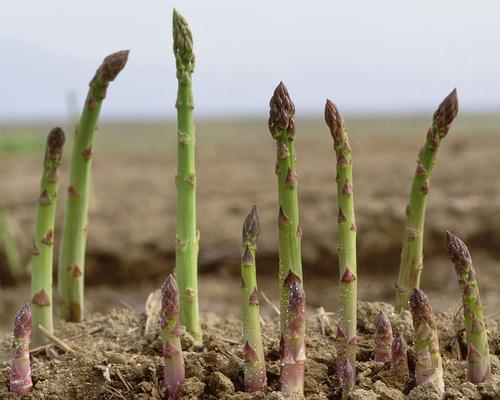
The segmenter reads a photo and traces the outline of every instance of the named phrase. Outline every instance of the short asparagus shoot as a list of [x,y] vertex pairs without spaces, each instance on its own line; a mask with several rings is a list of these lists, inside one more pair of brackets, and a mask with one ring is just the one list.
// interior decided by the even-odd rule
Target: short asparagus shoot
[[180,289],[180,321],[198,342],[202,340],[202,333],[199,320],[198,289],[198,266],[199,234],[196,223],[196,183],[195,160],[195,129],[193,123],[193,112],[194,106],[192,90],[192,73],[194,72],[195,60],[192,35],[188,25],[184,18],[174,9],[173,14],[173,49],[175,54],[178,85],[178,91],[176,104],[177,116],[178,151],[176,184],[177,194],[176,253],[176,272]]
[[296,169],[295,136],[295,106],[284,83],[280,82],[276,88],[270,102],[270,113],[268,124],[270,132],[276,144],[277,159],[275,171],[278,179],[278,194],[279,210],[278,215],[279,237],[279,261],[280,313],[280,321],[281,335],[283,336],[287,329],[286,321],[288,306],[288,289],[284,283],[291,270],[302,281],[301,240],[302,233],[299,223],[298,192],[298,181]]
[[89,90],[79,123],[76,128],[71,162],[70,183],[68,189],[58,270],[59,315],[63,319],[74,322],[80,322],[84,316],[84,274],[85,254],[88,226],[88,212],[90,200],[91,178],[91,169],[93,150],[93,141],[102,104],[110,82],[114,80],[126,64],[128,57],[128,51],[120,51],[106,57],[98,69],[89,84]]
[[179,291],[177,283],[173,275],[169,273],[162,286],[162,301],[160,323],[160,336],[163,343],[164,361],[164,385],[167,391],[169,398],[174,400],[178,398],[185,379],[185,368],[180,338],[179,311]]
[[392,329],[391,324],[386,314],[381,310],[376,320],[375,343],[375,356],[374,358],[376,362],[381,362],[385,363],[391,361],[391,351],[393,339]]
[[304,390],[304,381],[306,354],[305,341],[305,293],[300,278],[291,270],[288,276],[285,280],[284,284],[288,293],[286,321],[286,330],[281,342],[280,349],[280,357],[281,375],[280,380],[281,390],[285,396],[296,394],[302,395]]
[[408,300],[413,288],[418,288],[420,284],[420,277],[423,267],[423,241],[425,214],[430,185],[430,181],[433,168],[436,163],[436,155],[442,139],[446,136],[452,123],[458,112],[458,100],[455,88],[442,102],[434,113],[432,125],[428,131],[425,143],[420,151],[411,190],[410,201],[406,208],[406,218],[401,259],[396,290],[396,308],[398,312],[407,307]]
[[38,207],[34,240],[33,239],[31,281],[31,306],[33,326],[32,343],[35,348],[47,342],[46,335],[37,328],[40,324],[47,330],[52,333],[53,329],[52,287],[53,265],[54,230],[56,206],[58,195],[58,179],[65,138],[64,132],[59,126],[52,129],[48,137],[43,165],[40,193],[38,200]]
[[475,270],[469,250],[463,241],[451,233],[447,231],[447,242],[449,255],[454,267],[462,294],[463,313],[465,322],[468,352],[467,355],[467,381],[477,384],[482,382],[491,376],[491,370],[488,339],[484,321],[484,317]]
[[13,341],[15,349],[15,353],[11,364],[10,387],[10,392],[14,393],[20,396],[27,395],[31,390],[33,385],[31,376],[30,355],[29,351],[32,320],[31,310],[29,304],[25,304],[17,311],[15,318],[15,322],[13,334]]
[[410,298],[410,307],[415,335],[415,349],[416,357],[415,378],[417,385],[425,384],[431,382],[441,394],[444,394],[444,386],[442,362],[439,347],[438,335],[434,315],[427,296],[422,290],[415,288]]
[[409,377],[408,357],[407,356],[408,347],[406,342],[403,336],[398,332],[394,337],[392,342],[391,355],[391,370],[394,374],[402,376]]
[[325,120],[330,130],[334,143],[334,148],[337,160],[337,174],[336,178],[338,203],[338,236],[340,291],[340,319],[337,334],[338,348],[337,375],[343,386],[343,397],[347,398],[354,385],[356,373],[357,327],[356,313],[357,293],[356,235],[357,229],[354,211],[351,148],[345,126],[344,120],[337,107],[331,100],[327,100],[325,107]]
[[242,295],[244,346],[244,374],[245,392],[265,391],[267,386],[266,370],[263,346],[261,332],[258,295],[256,273],[256,256],[257,241],[260,231],[260,222],[255,205],[246,218],[243,225],[242,238],[243,250],[241,262]]

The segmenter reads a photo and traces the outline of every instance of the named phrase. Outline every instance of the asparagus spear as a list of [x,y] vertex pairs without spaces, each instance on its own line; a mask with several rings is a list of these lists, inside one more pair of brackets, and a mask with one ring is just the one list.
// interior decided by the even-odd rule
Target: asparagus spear
[[259,315],[259,305],[257,292],[256,269],[255,262],[256,244],[260,230],[260,222],[255,205],[246,218],[243,227],[242,237],[243,249],[241,264],[242,290],[243,320],[244,344],[244,357],[245,359],[244,370],[245,392],[265,391],[267,386],[266,370]]
[[173,14],[173,32],[174,42],[173,46],[176,62],[178,85],[178,92],[176,105],[177,111],[178,133],[178,153],[176,182],[177,194],[176,254],[176,271],[180,288],[180,321],[193,336],[196,340],[201,341],[202,333],[199,321],[198,288],[197,266],[198,262],[199,236],[196,224],[196,183],[195,160],[195,130],[193,124],[193,113],[194,105],[193,101],[191,76],[194,70],[195,58],[191,31],[185,19],[174,9]]
[[403,336],[398,332],[395,336],[392,342],[391,357],[391,370],[396,374],[408,377],[409,373],[407,353],[407,344]]
[[174,399],[178,398],[185,379],[185,368],[180,339],[179,312],[179,289],[176,281],[173,275],[169,273],[162,286],[162,303],[160,323],[160,334],[163,344],[164,358],[165,362],[164,371],[164,385],[170,398]]
[[432,171],[436,161],[436,155],[441,141],[447,134],[451,124],[458,112],[458,100],[455,88],[442,102],[434,113],[432,125],[428,131],[425,143],[420,151],[411,190],[410,201],[406,208],[406,219],[398,281],[396,287],[396,310],[400,311],[406,307],[412,289],[419,287],[421,273],[423,266],[423,238],[426,207]]
[[282,337],[286,333],[287,327],[286,323],[288,304],[288,289],[285,284],[285,280],[291,271],[302,281],[301,243],[301,229],[299,223],[298,199],[296,165],[296,158],[294,142],[295,136],[295,106],[289,95],[288,89],[281,81],[276,88],[270,102],[270,114],[268,122],[269,129],[277,147],[277,155],[276,172],[278,180],[278,189],[279,211],[278,215],[279,235],[279,260],[280,308],[281,316],[280,325]]
[[376,320],[375,343],[375,356],[374,358],[376,362],[387,362],[391,361],[391,350],[393,339],[392,329],[391,324],[386,314],[382,310],[378,315]]
[[333,138],[337,161],[337,178],[336,176],[338,199],[338,237],[339,259],[340,295],[340,319],[337,336],[338,344],[338,354],[337,367],[338,377],[344,387],[343,395],[346,399],[354,385],[356,373],[355,369],[357,344],[356,329],[357,324],[356,315],[357,288],[356,267],[356,234],[357,230],[354,211],[353,194],[353,185],[351,149],[344,121],[337,107],[331,100],[327,100],[325,107],[325,120]]
[[32,258],[31,285],[31,305],[34,330],[32,338],[33,346],[39,346],[46,343],[46,336],[37,328],[40,324],[50,332],[53,331],[52,295],[53,253],[55,213],[58,194],[58,179],[60,166],[65,138],[64,132],[59,126],[52,129],[48,137],[44,161],[44,165],[39,198],[35,234],[33,245]]
[[305,293],[300,278],[292,271],[290,271],[284,283],[288,296],[287,300],[286,331],[282,338],[281,349],[281,358],[280,362],[281,368],[281,375],[280,380],[281,390],[285,395],[298,394],[303,394],[304,386],[304,378],[306,354],[305,351]]
[[410,300],[410,309],[412,316],[415,335],[415,346],[416,360],[415,377],[417,385],[424,384],[431,381],[441,393],[444,393],[444,386],[442,360],[440,355],[438,338],[434,315],[427,296],[421,289],[414,288]]
[[7,212],[3,204],[0,203],[0,247],[4,254],[5,260],[9,270],[11,278],[15,280],[21,277],[25,272],[22,266],[18,245],[11,230],[7,216]]
[[464,242],[448,231],[447,234],[447,242],[449,255],[454,267],[462,293],[463,311],[465,323],[468,346],[467,363],[468,361],[467,374],[467,380],[475,384],[480,383],[490,377],[491,373],[488,338],[485,327],[483,312],[476,275],[471,256]]
[[58,292],[60,301],[59,308],[60,317],[69,321],[77,322],[83,320],[84,300],[84,271],[85,253],[88,224],[88,211],[90,199],[91,168],[93,149],[93,140],[101,107],[106,94],[109,83],[113,81],[126,64],[128,56],[128,51],[120,51],[106,57],[96,72],[89,84],[89,90],[80,121],[76,129],[73,150],[67,200],[58,270]]
[[11,364],[10,387],[10,391],[20,396],[28,394],[32,388],[32,383],[30,362],[29,353],[30,338],[32,323],[32,317],[30,307],[28,303],[26,303],[20,308],[16,314],[13,335],[13,340],[15,348],[15,353]]

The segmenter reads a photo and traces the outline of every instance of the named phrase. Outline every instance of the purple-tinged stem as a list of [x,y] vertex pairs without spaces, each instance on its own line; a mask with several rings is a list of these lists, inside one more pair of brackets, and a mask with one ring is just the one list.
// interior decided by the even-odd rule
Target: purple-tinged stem
[[455,269],[460,287],[462,291],[463,312],[465,324],[468,349],[467,360],[467,380],[475,384],[480,383],[490,377],[491,373],[488,338],[485,327],[483,311],[476,275],[471,256],[464,242],[449,232],[447,232],[447,240],[449,255]]
[[288,291],[286,329],[280,344],[281,362],[281,376],[280,378],[281,390],[285,395],[298,394],[303,394],[304,386],[304,378],[306,354],[305,349],[305,293],[300,278],[290,270],[284,284]]
[[31,390],[33,385],[31,375],[30,359],[29,352],[30,338],[32,326],[32,316],[29,304],[24,304],[18,311],[15,318],[15,322],[13,334],[13,338],[15,349],[15,353],[11,364],[10,387],[10,391],[18,395],[27,395]]
[[386,314],[382,310],[377,317],[376,321],[375,342],[375,361],[385,363],[391,361],[391,350],[393,338],[392,329],[391,324]]
[[160,323],[160,334],[163,344],[164,359],[165,363],[164,370],[164,385],[170,398],[176,400],[181,392],[181,388],[185,380],[185,369],[180,338],[179,313],[179,291],[177,283],[173,275],[169,273],[162,286],[162,303]]
[[391,370],[395,373],[399,375],[409,376],[408,360],[407,355],[407,351],[408,347],[406,342],[403,336],[398,332],[395,336],[392,342],[391,357]]

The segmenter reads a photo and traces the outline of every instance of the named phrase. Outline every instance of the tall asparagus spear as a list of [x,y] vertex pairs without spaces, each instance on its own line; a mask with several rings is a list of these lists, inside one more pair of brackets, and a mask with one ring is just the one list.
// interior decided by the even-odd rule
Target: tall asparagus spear
[[286,289],[288,293],[286,321],[286,331],[282,338],[280,353],[281,373],[280,382],[281,386],[281,390],[285,395],[298,394],[303,394],[304,386],[304,377],[306,356],[305,347],[305,293],[300,278],[292,271],[290,271],[284,283]]
[[337,337],[339,345],[337,367],[338,377],[343,385],[343,396],[347,398],[354,384],[356,374],[355,369],[357,343],[356,330],[357,323],[356,316],[357,287],[356,276],[356,234],[357,230],[354,211],[351,148],[343,118],[335,104],[331,100],[327,100],[325,107],[325,120],[333,138],[337,161],[337,172],[338,222],[339,268],[340,284],[340,319]]
[[410,307],[415,335],[415,346],[416,360],[415,377],[417,385],[424,384],[431,381],[437,389],[442,393],[444,393],[443,369],[439,346],[436,324],[434,315],[427,296],[421,289],[414,288],[410,300]]
[[41,325],[49,331],[53,332],[52,293],[53,258],[54,229],[56,205],[58,197],[58,181],[59,171],[65,138],[64,132],[59,126],[51,130],[47,140],[40,194],[38,201],[38,209],[32,255],[31,288],[31,305],[34,330],[33,331],[32,342],[35,347],[45,343],[47,338],[37,327]]
[[460,287],[462,291],[463,312],[465,323],[468,346],[467,363],[468,361],[467,376],[468,380],[475,384],[481,383],[491,375],[491,373],[488,338],[485,327],[483,312],[476,275],[471,256],[464,242],[454,235],[447,231],[447,242],[449,255],[455,269]]
[[195,160],[195,131],[193,123],[193,111],[194,107],[191,76],[194,70],[195,58],[191,31],[185,19],[174,9],[173,14],[173,34],[174,42],[173,46],[176,62],[178,85],[178,92],[176,105],[178,126],[178,151],[176,185],[177,191],[176,257],[176,271],[180,288],[180,321],[197,340],[201,341],[202,333],[199,321],[198,290],[198,279],[197,275],[198,265],[199,234],[196,224],[196,183]]
[[3,250],[5,259],[10,275],[13,280],[20,278],[25,272],[22,266],[18,245],[11,230],[7,216],[7,212],[4,205],[0,202],[0,250]]
[[245,359],[244,370],[245,392],[265,391],[267,386],[266,370],[259,315],[259,305],[257,291],[256,268],[255,262],[256,244],[260,230],[260,222],[255,205],[246,218],[243,227],[242,236],[243,250],[241,262],[242,294],[244,346],[244,355]]
[[76,129],[73,150],[67,200],[58,270],[59,315],[65,320],[77,322],[83,320],[84,293],[84,271],[85,253],[88,224],[88,211],[90,199],[91,168],[93,149],[93,140],[101,107],[106,94],[109,83],[113,81],[126,64],[128,57],[128,51],[120,51],[106,57],[98,69],[89,84],[89,89],[80,121]]
[[391,370],[395,373],[402,376],[409,377],[409,371],[407,353],[407,344],[403,336],[398,332],[394,337],[392,344],[391,353]]
[[382,310],[377,317],[376,321],[375,342],[375,361],[385,363],[391,361],[391,350],[393,339],[392,329],[391,324],[386,314]]
[[169,274],[162,285],[162,303],[160,323],[160,335],[163,342],[164,358],[165,362],[164,371],[164,382],[169,398],[174,399],[178,398],[185,379],[185,368],[180,339],[179,312],[179,291],[176,280],[172,274]]
[[420,151],[411,190],[410,201],[406,208],[406,219],[398,281],[396,287],[396,310],[400,311],[406,307],[412,289],[419,287],[421,273],[423,266],[423,241],[425,213],[432,171],[436,161],[436,155],[441,141],[447,134],[451,124],[458,112],[458,100],[455,88],[442,102],[434,113],[432,125],[428,131],[425,143]]
[[28,394],[32,388],[32,384],[30,360],[29,352],[30,338],[32,323],[32,317],[30,307],[28,303],[26,303],[20,308],[16,314],[13,335],[14,346],[16,350],[11,364],[10,387],[10,391],[20,396]]
[[299,223],[299,219],[296,162],[296,158],[294,142],[295,136],[295,107],[283,82],[279,82],[270,101],[270,114],[268,122],[269,129],[277,147],[277,153],[276,172],[278,180],[278,189],[279,211],[278,215],[279,235],[279,280],[280,286],[281,336],[285,334],[287,328],[286,323],[288,304],[288,289],[284,284],[285,280],[291,271],[302,281],[301,243],[301,229]]

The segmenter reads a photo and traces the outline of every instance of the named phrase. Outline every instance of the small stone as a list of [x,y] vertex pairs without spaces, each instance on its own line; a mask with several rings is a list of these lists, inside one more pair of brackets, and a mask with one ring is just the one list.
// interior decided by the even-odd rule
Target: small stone
[[380,381],[376,381],[374,385],[373,386],[373,390],[378,394],[379,394],[381,399],[384,400],[403,400],[405,399],[405,395],[403,393],[396,389],[388,387],[384,382]]
[[202,395],[205,389],[205,383],[201,382],[197,377],[191,377],[186,379],[181,389],[180,398],[201,398]]
[[411,391],[408,396],[408,400],[441,400],[443,397],[438,390],[435,385],[431,382],[417,386],[413,389]]
[[234,385],[230,379],[220,372],[216,371],[210,375],[208,384],[210,392],[218,398],[221,398],[225,396],[234,394],[235,390]]
[[381,398],[378,394],[372,391],[358,388],[358,389],[353,390],[350,396],[350,400],[380,400]]

